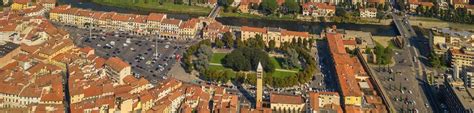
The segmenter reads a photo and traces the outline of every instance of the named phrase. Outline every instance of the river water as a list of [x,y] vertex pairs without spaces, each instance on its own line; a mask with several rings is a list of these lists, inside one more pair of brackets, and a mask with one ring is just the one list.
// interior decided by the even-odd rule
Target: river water
[[[387,36],[395,36],[399,34],[395,26],[396,25],[383,25],[361,24],[342,23],[322,22],[312,22],[292,21],[272,20],[252,19],[246,18],[224,17],[219,17],[215,19],[225,25],[238,26],[266,27],[271,27],[282,28],[295,31],[305,31],[309,32],[313,34],[320,34],[321,30],[329,26],[336,25],[338,29],[354,30],[370,32],[374,35]],[[58,3],[63,4],[69,4],[75,7],[94,10],[97,11],[105,11],[109,12],[113,11],[121,13],[126,13],[143,14],[145,15],[150,13],[152,11],[144,11],[136,9],[130,9],[110,6],[106,6],[86,1],[82,0],[65,0],[58,0]],[[168,17],[173,18],[185,20],[195,17],[204,16],[206,15],[197,15],[177,13],[167,13]],[[152,12],[157,12],[156,10]],[[166,13],[165,11],[161,13]]]

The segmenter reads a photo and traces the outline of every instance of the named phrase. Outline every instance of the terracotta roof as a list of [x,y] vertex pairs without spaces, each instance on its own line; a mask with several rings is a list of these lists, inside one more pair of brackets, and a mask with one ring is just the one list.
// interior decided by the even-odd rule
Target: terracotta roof
[[149,81],[142,77],[143,78],[141,78],[137,81],[133,82],[131,85],[135,87],[138,87],[143,86],[149,84]]
[[94,11],[91,17],[94,19],[99,19],[105,14],[103,12],[99,12],[95,11],[95,13]]
[[91,17],[93,13],[89,10],[79,10],[77,14],[77,16]]
[[124,83],[129,84],[133,83],[139,80],[137,79],[131,75],[128,75],[124,77],[123,80]]
[[263,28],[251,27],[246,26],[242,26],[241,29],[241,31],[254,32],[267,33],[267,29]]
[[417,4],[418,2],[418,0],[408,0],[408,3],[411,4]]
[[166,18],[166,14],[158,13],[150,13],[147,18],[148,21],[156,21],[161,22],[162,20],[162,19]]
[[180,26],[181,29],[186,28],[193,29],[191,28],[196,28],[196,27],[198,24],[199,20],[194,18],[192,19],[191,19],[187,21],[186,21],[182,24]]
[[304,101],[302,97],[300,96],[288,95],[278,94],[272,93],[270,97],[270,102],[273,103],[290,104],[304,104]]
[[31,3],[31,0],[13,0],[13,3],[24,4]]
[[307,2],[309,3],[305,3],[302,7],[305,9],[314,9],[312,8],[320,9],[335,10],[336,8],[335,6],[328,3],[321,3],[311,2]]
[[164,18],[166,19],[163,19],[161,23],[166,24],[170,24],[178,26],[181,24],[181,20],[174,19],[170,19]]
[[284,0],[276,0],[277,4],[280,6],[286,1]]
[[430,7],[434,6],[433,2],[420,2],[418,3],[422,6]]
[[329,46],[331,55],[333,59],[335,68],[338,80],[337,78],[343,96],[362,96],[362,92],[361,91],[360,86],[358,86],[355,76],[360,73],[357,72],[361,65],[357,63],[361,63],[354,58],[351,58],[346,52],[343,44],[342,35],[338,33],[337,34],[333,33],[327,33],[326,36]]
[[303,32],[293,31],[289,31],[284,29],[282,30],[281,31],[281,35],[284,36],[295,36],[303,38],[309,38],[309,36],[310,36],[308,32]]
[[102,88],[97,86],[91,86],[88,88],[84,89],[84,97],[98,96],[102,94]]
[[357,44],[355,40],[343,40],[344,45],[356,45]]
[[116,14],[112,16],[111,19],[113,20],[127,22],[129,21],[131,17],[129,15],[123,14]]
[[94,50],[94,49],[88,46],[87,46],[83,48],[80,48],[80,51],[84,53],[88,53]]
[[98,58],[96,59],[95,60],[95,68],[102,68],[104,65],[106,61],[104,58]]
[[29,13],[33,13],[39,11],[40,11],[44,8],[43,7],[42,5],[36,5],[32,8],[29,8],[21,10],[24,12],[22,13],[28,14]]
[[311,92],[309,93],[310,101],[309,99],[310,103],[310,107],[311,107],[313,111],[319,111],[319,94],[315,92]]
[[119,72],[120,71],[124,69],[125,68],[130,67],[130,65],[119,58],[117,57],[110,57],[105,63],[105,65],[109,66],[114,70]]

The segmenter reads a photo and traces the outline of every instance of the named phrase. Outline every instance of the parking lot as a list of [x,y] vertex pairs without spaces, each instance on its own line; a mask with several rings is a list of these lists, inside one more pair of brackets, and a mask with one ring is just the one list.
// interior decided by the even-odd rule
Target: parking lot
[[190,41],[178,41],[155,37],[142,37],[131,35],[125,32],[117,31],[108,32],[104,32],[100,30],[92,30],[91,35],[89,29],[81,29],[73,27],[64,26],[60,27],[63,28],[70,32],[75,44],[81,47],[89,46],[95,49],[95,53],[99,56],[107,58],[115,56],[120,58],[124,60],[132,66],[132,71],[134,76],[138,78],[140,77],[144,77],[153,83],[163,80],[168,78],[168,73],[171,68],[177,61],[177,59],[185,49]]

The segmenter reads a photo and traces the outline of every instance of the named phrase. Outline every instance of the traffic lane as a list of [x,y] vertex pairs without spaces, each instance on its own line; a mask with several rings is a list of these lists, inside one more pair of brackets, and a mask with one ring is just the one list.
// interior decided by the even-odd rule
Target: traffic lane
[[[382,84],[384,88],[386,88],[389,92],[391,99],[395,101],[395,107],[398,109],[403,108],[405,105],[405,108],[411,105],[406,105],[406,101],[397,101],[392,97],[396,97],[401,98],[402,97],[409,100],[415,100],[416,104],[412,107],[419,109],[417,110],[425,110],[424,107],[424,102],[427,102],[422,100],[421,101],[418,97],[422,96],[419,91],[417,86],[415,85],[419,85],[416,79],[413,75],[415,75],[414,72],[409,69],[410,65],[410,62],[405,59],[409,59],[411,58],[406,56],[409,55],[406,51],[399,51],[401,52],[396,55],[395,56],[396,61],[403,61],[404,58],[406,62],[397,62],[391,69],[395,70],[395,74],[391,74],[387,71],[383,72],[381,71],[376,73],[383,76],[378,78],[383,78],[386,80],[383,80]],[[400,90],[400,87],[407,87],[405,88],[409,90],[402,93]],[[388,80],[388,78],[392,79],[393,80]],[[375,69],[378,70],[383,70],[381,69]],[[401,73],[399,74],[396,73]]]

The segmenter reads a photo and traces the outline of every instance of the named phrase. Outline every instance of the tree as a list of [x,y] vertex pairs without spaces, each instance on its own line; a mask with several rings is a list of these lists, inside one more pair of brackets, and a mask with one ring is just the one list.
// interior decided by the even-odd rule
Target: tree
[[243,71],[256,70],[258,63],[261,62],[263,67],[266,72],[272,72],[274,71],[274,67],[270,60],[270,58],[266,52],[261,49],[257,48],[251,48],[245,47],[243,48],[238,48],[234,50],[229,54],[224,57],[223,63],[224,67],[228,67],[231,68],[236,71]]
[[347,12],[346,11],[345,9],[338,7],[337,9],[336,7],[336,11],[335,15],[341,17],[345,16]]
[[285,62],[286,66],[283,67],[287,69],[295,68],[300,66],[299,63],[299,56],[296,50],[292,48],[290,48],[286,50],[286,54],[285,54],[287,58],[286,57]]
[[268,49],[269,51],[273,51],[275,48],[275,44],[276,44],[275,40],[270,40],[268,44]]
[[441,56],[436,54],[433,52],[431,52],[428,58],[429,58],[429,62],[430,66],[437,68],[441,68],[441,67],[446,65],[444,61],[444,58],[441,54]]
[[241,40],[239,38],[237,41],[237,48],[239,48],[246,47],[245,43]]
[[314,44],[314,40],[313,39],[309,39],[308,44],[310,47]]
[[381,19],[383,19],[385,15],[383,12],[378,12],[376,13],[376,17],[380,23]]
[[384,57],[386,63],[389,64],[392,62],[392,58],[394,53],[392,46],[387,46],[384,51],[385,54]]
[[284,2],[283,6],[287,8],[288,13],[298,13],[300,11],[300,7],[296,1],[292,0],[288,0]]
[[224,43],[221,39],[217,38],[215,40],[215,44],[217,48],[223,48],[224,44]]
[[308,47],[308,39],[305,39],[304,38],[303,43],[304,48],[308,49],[309,45]]
[[174,4],[183,4],[184,3],[183,0],[174,0]]
[[229,48],[233,48],[234,46],[234,41],[233,36],[231,32],[228,32],[224,33],[224,41],[227,47]]
[[272,13],[278,8],[278,4],[277,4],[276,0],[263,0],[263,3],[262,1],[261,6],[262,10],[269,12],[267,13]]
[[210,58],[211,58],[213,53],[211,48],[210,47],[210,46],[205,45],[201,45],[197,50],[195,54],[197,58],[197,59],[193,61],[195,69],[199,71],[200,72],[204,72],[208,67]]

